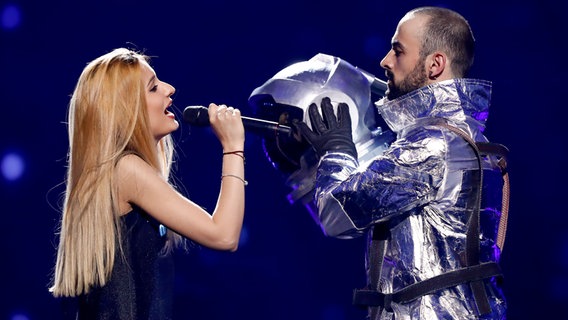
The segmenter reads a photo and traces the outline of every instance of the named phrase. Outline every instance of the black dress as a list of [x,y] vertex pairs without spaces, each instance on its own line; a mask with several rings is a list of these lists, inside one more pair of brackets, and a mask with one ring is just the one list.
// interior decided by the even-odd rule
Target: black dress
[[170,254],[165,255],[162,251],[166,242],[165,229],[139,208],[135,208],[120,219],[122,223],[124,258],[119,250],[117,252],[111,277],[105,286],[93,289],[86,295],[78,297],[73,304],[77,307],[76,319],[172,319],[173,283],[174,279],[173,258]]

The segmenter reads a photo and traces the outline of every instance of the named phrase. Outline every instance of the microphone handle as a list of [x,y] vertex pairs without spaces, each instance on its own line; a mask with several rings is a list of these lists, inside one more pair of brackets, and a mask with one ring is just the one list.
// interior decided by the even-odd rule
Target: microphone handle
[[276,122],[242,116],[241,117],[246,131],[252,131],[256,133],[261,134],[268,132],[273,132],[276,134],[283,134],[287,136],[291,136],[292,132],[291,127],[280,124]]
[[[292,127],[281,125],[279,123],[262,119],[258,119],[244,116],[241,116],[242,121],[246,131],[251,131],[256,134],[263,136],[267,134],[283,135],[289,137],[292,135]],[[183,112],[183,120],[191,125],[202,127],[210,125],[208,115],[207,108],[202,106],[187,106]]]

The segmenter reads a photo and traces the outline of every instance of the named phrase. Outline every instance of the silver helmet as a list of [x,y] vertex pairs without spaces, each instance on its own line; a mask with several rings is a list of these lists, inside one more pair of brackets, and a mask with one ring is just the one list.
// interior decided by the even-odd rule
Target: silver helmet
[[[352,123],[352,136],[358,152],[360,164],[364,162],[378,153],[382,153],[393,137],[390,131],[383,131],[378,124],[381,120],[372,102],[372,93],[382,98],[386,90],[386,83],[367,72],[337,57],[320,53],[308,60],[292,64],[278,72],[261,86],[255,89],[249,97],[249,103],[259,118],[276,122],[281,125],[292,126],[295,121],[304,121],[311,128],[308,110],[310,104],[320,105],[322,98],[329,97],[336,109],[339,102],[348,103]],[[281,135],[267,136],[263,137],[263,145],[266,155],[273,166],[287,176],[286,184],[294,190],[287,197],[291,203],[301,200],[312,211],[313,203],[311,197],[317,164],[315,153],[296,131],[290,136]]]

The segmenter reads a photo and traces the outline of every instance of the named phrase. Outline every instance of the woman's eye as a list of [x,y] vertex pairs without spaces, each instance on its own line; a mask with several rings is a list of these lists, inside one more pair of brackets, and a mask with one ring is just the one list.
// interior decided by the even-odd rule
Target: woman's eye
[[156,85],[155,85],[149,90],[152,92],[158,91],[157,90],[158,86]]

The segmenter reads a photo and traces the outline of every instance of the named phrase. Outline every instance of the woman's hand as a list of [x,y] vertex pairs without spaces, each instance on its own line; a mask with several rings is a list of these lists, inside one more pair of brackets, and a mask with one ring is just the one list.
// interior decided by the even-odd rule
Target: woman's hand
[[224,151],[228,151],[243,150],[245,137],[244,130],[240,110],[224,105],[217,105],[212,102],[209,106],[208,111],[210,124],[215,134],[219,140],[222,146]]

